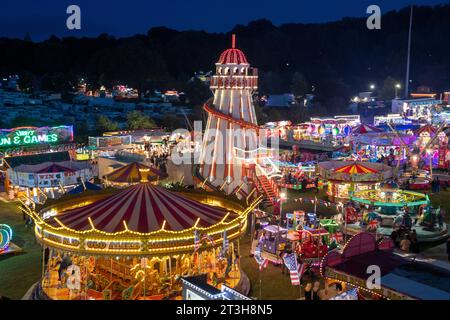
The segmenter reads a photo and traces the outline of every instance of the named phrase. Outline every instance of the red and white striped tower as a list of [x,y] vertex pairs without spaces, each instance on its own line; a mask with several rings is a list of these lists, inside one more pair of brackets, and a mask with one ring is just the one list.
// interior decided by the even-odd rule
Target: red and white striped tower
[[232,35],[232,47],[221,54],[219,60],[216,64],[216,73],[211,79],[210,87],[214,93],[212,101],[205,104],[204,109],[209,114],[200,159],[200,174],[214,185],[220,188],[228,194],[232,193],[235,189],[241,187],[247,174],[247,167],[242,159],[236,156],[237,150],[248,151],[254,150],[258,147],[257,142],[258,126],[251,93],[257,88],[257,69],[251,68],[244,53],[235,47],[235,35]]

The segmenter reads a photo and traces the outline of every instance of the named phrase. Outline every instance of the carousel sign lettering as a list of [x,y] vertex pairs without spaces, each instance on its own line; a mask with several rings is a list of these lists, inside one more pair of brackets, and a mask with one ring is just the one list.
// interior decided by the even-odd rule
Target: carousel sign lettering
[[75,247],[79,247],[80,243],[78,239],[72,238],[63,237],[49,233],[45,232],[45,239],[47,239],[53,242],[63,244],[67,246]]
[[86,247],[90,249],[111,250],[138,250],[142,247],[140,242],[119,242],[97,241],[88,241],[90,240],[86,241]]

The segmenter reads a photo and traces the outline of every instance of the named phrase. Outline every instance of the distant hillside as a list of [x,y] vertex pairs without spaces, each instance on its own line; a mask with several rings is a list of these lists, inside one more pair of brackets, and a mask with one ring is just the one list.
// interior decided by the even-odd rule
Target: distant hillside
[[[180,32],[162,27],[150,29],[147,34],[118,39],[105,35],[94,38],[52,38],[41,43],[12,39],[0,39],[0,74],[20,73],[23,82],[46,89],[64,89],[69,80],[73,82],[81,76],[89,79],[89,83],[94,85],[124,82],[141,90],[159,87],[175,87],[183,89],[187,79],[196,71],[213,69],[220,53],[230,46],[231,33],[237,33],[237,46],[245,52],[251,64],[260,69],[260,92],[265,93],[278,93],[290,91],[294,72],[300,72],[309,85],[315,87],[315,93],[323,98],[342,96],[344,102],[354,92],[367,90],[369,82],[375,82],[379,88],[388,76],[404,83],[409,7],[398,11],[388,12],[382,17],[382,30],[367,30],[365,18],[348,18],[335,22],[323,24],[286,24],[278,27],[266,20],[253,21],[246,26],[238,25],[227,34],[208,33],[200,31],[188,31]],[[412,51],[412,87],[427,85],[438,91],[450,88],[450,5],[433,7],[416,7]]]

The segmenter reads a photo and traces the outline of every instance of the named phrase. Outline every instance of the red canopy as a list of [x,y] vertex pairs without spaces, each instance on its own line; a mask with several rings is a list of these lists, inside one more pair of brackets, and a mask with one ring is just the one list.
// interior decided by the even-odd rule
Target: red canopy
[[360,125],[354,128],[353,127],[352,133],[355,134],[362,134],[374,132],[383,132],[383,130],[379,128],[375,127],[371,125],[365,124],[360,124]]
[[67,172],[73,172],[75,171],[71,169],[60,165],[56,164],[53,163],[46,167],[36,172],[39,173],[50,173]]
[[[109,233],[119,232],[125,230],[124,221],[129,230],[143,233],[147,233],[159,230],[164,226],[164,230],[179,231],[192,228],[199,218],[198,227],[208,227],[218,223],[224,218],[228,211],[223,208],[206,205],[160,187],[147,183],[132,186],[114,195],[87,206],[74,209],[49,219],[48,223],[56,227],[61,226],[55,218],[67,227],[79,231],[90,230],[92,227],[88,219],[90,218],[95,229]],[[237,217],[237,213],[231,212],[225,221],[225,223]]]

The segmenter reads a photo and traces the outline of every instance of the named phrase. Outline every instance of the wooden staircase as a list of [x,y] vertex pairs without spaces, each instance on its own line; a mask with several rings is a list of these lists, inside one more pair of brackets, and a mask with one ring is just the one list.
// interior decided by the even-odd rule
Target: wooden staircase
[[256,169],[255,172],[255,179],[254,179],[256,187],[259,193],[263,195],[265,200],[266,204],[273,206],[275,205],[277,200],[279,196],[279,189],[275,181],[272,179],[267,178],[265,175],[260,172],[260,170]]

